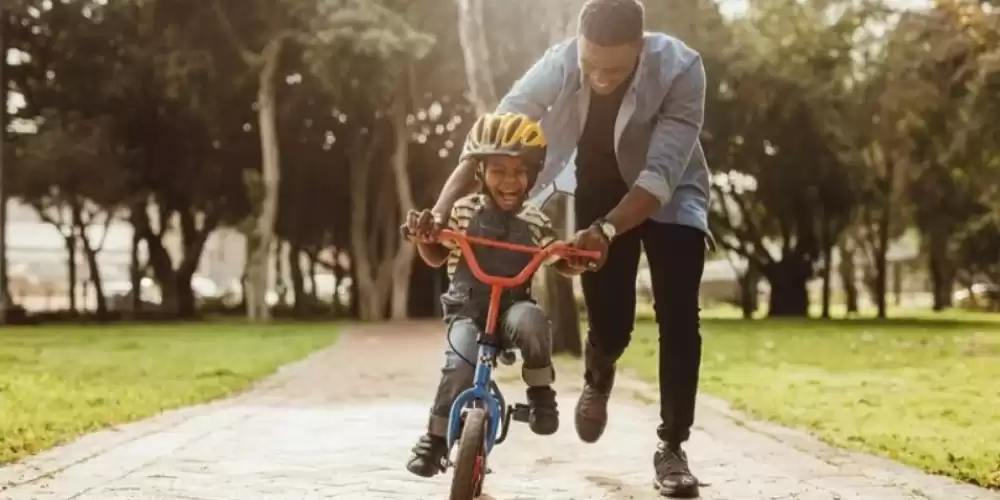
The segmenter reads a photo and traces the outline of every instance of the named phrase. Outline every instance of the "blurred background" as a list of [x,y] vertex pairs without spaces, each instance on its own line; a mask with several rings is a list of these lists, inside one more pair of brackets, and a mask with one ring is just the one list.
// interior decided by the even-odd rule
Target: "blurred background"
[[[573,36],[580,0],[1,0],[0,5],[0,122],[0,288],[0,323],[46,325],[0,331],[0,463],[10,462],[90,430],[230,393],[330,342],[345,322],[436,318],[446,277],[422,264],[396,230],[406,211],[432,205],[476,114],[490,109],[548,46]],[[702,140],[713,174],[711,228],[718,242],[704,273],[702,293],[705,340],[701,387],[753,415],[808,429],[834,444],[871,451],[975,484],[1000,487],[1000,160],[1000,3],[968,0],[648,0],[647,28],[675,35],[703,54],[709,82]],[[558,353],[579,354],[584,314],[578,283],[545,272],[535,281],[536,295],[554,318]],[[641,317],[622,365],[655,382],[658,345],[647,272],[637,278]],[[545,208],[566,236],[572,228],[570,203],[558,195]]]
[[[6,134],[3,149],[7,317],[39,321],[90,316],[107,320],[128,316],[191,317],[201,314],[332,316],[372,319],[434,316],[443,277],[418,263],[411,248],[393,232],[403,212],[432,204],[477,110],[489,109],[548,45],[571,36],[580,2],[479,2],[324,0],[241,1],[232,0],[7,0],[2,11]],[[1000,303],[1000,98],[1000,12],[989,2],[957,1],[922,2],[750,0],[650,2],[647,27],[676,35],[703,53],[710,82],[703,139],[714,177],[711,225],[719,244],[704,272],[704,307],[735,307],[746,317],[862,314],[885,317],[890,308],[997,310]],[[552,308],[573,308],[568,282],[547,275],[540,283]],[[559,222],[570,216],[558,199],[547,206]],[[648,278],[639,278],[638,293],[650,297]]]

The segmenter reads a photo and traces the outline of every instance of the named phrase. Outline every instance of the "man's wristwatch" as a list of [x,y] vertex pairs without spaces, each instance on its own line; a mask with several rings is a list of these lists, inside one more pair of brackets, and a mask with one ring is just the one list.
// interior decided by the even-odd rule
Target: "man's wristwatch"
[[605,219],[601,218],[594,222],[593,227],[597,228],[600,233],[604,236],[609,244],[613,241],[617,233],[617,231],[614,225]]

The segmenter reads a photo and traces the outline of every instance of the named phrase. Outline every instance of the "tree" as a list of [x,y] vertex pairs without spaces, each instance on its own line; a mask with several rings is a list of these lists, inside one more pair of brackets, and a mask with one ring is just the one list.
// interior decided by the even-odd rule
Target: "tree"
[[[367,320],[382,319],[392,294],[400,304],[394,307],[394,314],[405,316],[410,267],[413,261],[413,246],[398,236],[398,222],[414,205],[408,172],[410,130],[407,123],[412,94],[410,64],[426,55],[433,42],[432,38],[413,29],[399,13],[373,0],[353,0],[323,5],[314,22],[316,36],[305,55],[313,71],[342,104],[336,111],[345,127],[340,136],[346,137],[351,191],[351,265],[358,292],[360,318]],[[398,202],[384,196],[385,179],[392,179]],[[393,294],[395,271],[402,275]],[[387,163],[392,167],[387,171],[382,167]]]
[[704,139],[707,160],[716,172],[710,221],[721,247],[746,259],[748,268],[761,272],[771,287],[769,314],[777,316],[806,316],[809,302],[806,284],[818,263],[825,260],[824,268],[831,269],[832,249],[851,219],[857,187],[851,180],[857,166],[837,153],[831,140],[831,121],[838,126],[847,119],[832,120],[845,102],[839,97],[850,84],[853,39],[874,11],[870,5],[852,6],[762,0],[753,3],[747,15],[730,26],[734,46],[716,56],[724,69],[715,94],[710,92]]
[[[117,158],[108,137],[106,120],[63,119],[50,112],[40,132],[23,141],[15,174],[17,195],[36,210],[40,218],[60,231],[66,243],[68,258],[70,310],[76,311],[77,257],[78,245],[82,248],[96,296],[98,318],[105,318],[109,310],[104,296],[97,254],[102,248],[109,224],[127,196],[117,168]],[[103,226],[99,242],[93,243],[87,230],[96,223]]]
[[[915,143],[913,154],[914,171],[909,184],[912,199],[920,201],[914,204],[915,221],[922,234],[930,271],[935,311],[950,307],[955,277],[960,265],[955,256],[958,235],[970,224],[978,226],[977,218],[982,216],[981,186],[988,185],[977,177],[984,171],[977,166],[991,163],[1000,145],[988,130],[997,130],[996,121],[989,118],[990,101],[980,97],[989,93],[990,76],[996,72],[989,59],[996,54],[998,15],[988,15],[979,2],[940,2],[931,11],[908,14],[898,26],[896,36],[906,42],[893,46],[901,54],[898,59],[909,62],[902,69],[900,77],[910,88],[922,89],[920,115],[910,122],[909,131]],[[932,50],[918,50],[914,47],[932,47]],[[971,230],[967,234],[977,234],[978,230]]]
[[[255,29],[260,49],[256,50],[239,35],[230,20],[221,0],[213,0],[212,5],[224,32],[228,35],[240,58],[257,76],[257,95],[255,103],[262,156],[261,175],[251,182],[260,182],[259,197],[253,200],[260,210],[256,212],[256,223],[248,235],[248,253],[246,267],[246,292],[247,314],[249,318],[260,321],[270,320],[270,311],[266,299],[268,287],[268,265],[275,240],[274,235],[278,212],[278,201],[281,172],[279,144],[276,126],[276,81],[280,57],[287,42],[303,35],[292,26],[296,20],[290,18],[283,2],[268,1],[255,3],[250,7],[264,22],[262,28]],[[247,9],[246,2],[241,2],[240,9]]]

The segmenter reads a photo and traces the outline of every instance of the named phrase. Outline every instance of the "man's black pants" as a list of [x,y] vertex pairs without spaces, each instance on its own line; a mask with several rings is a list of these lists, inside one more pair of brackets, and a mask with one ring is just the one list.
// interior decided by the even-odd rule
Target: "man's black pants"
[[[617,237],[610,247],[605,265],[599,271],[583,273],[581,277],[588,317],[588,342],[601,353],[617,360],[629,344],[635,319],[636,299],[636,280],[641,249],[645,249],[649,267],[659,339],[659,378],[661,423],[657,431],[659,438],[675,445],[688,440],[693,423],[701,357],[699,290],[705,259],[706,235],[701,230],[688,226],[659,223],[648,220],[641,225]],[[591,196],[578,192],[575,200],[578,229],[586,228],[599,218],[605,216],[621,199],[617,197]]]

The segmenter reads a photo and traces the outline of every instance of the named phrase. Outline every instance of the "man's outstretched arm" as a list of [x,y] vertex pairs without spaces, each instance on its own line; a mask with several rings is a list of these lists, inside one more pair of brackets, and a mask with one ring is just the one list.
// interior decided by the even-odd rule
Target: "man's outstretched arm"
[[447,179],[432,210],[437,224],[442,225],[448,221],[444,214],[450,213],[453,206],[459,199],[476,191],[478,182],[475,176],[476,162],[469,159],[462,159]]
[[[540,120],[559,95],[564,79],[564,68],[559,58],[564,46],[560,45],[550,49],[515,83],[496,109],[498,113],[515,112],[524,114],[536,120]],[[450,213],[451,208],[457,200],[476,191],[478,186],[475,176],[476,162],[469,159],[463,148],[458,165],[446,181],[432,211],[440,221],[445,221],[445,214]]]
[[617,234],[621,234],[641,224],[669,201],[675,190],[697,144],[704,120],[704,109],[706,88],[704,67],[701,58],[697,57],[676,79],[661,106],[651,140],[646,166],[629,192],[622,200],[605,218],[615,226]]

